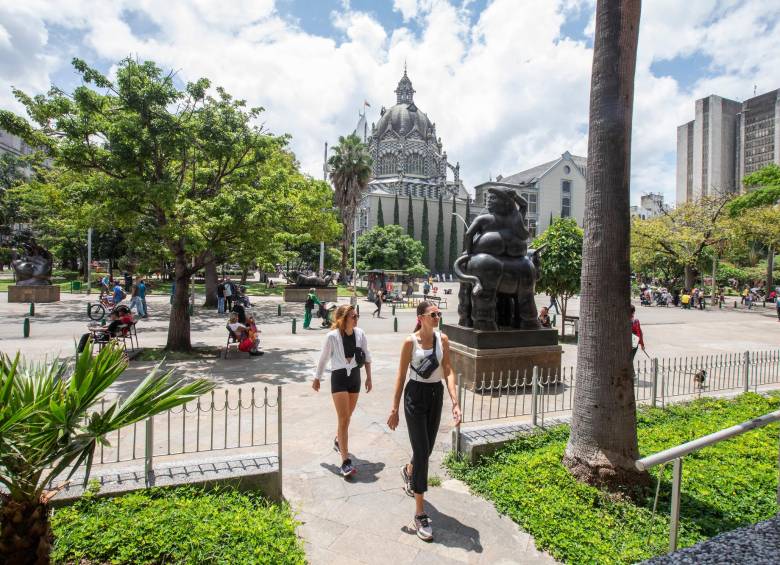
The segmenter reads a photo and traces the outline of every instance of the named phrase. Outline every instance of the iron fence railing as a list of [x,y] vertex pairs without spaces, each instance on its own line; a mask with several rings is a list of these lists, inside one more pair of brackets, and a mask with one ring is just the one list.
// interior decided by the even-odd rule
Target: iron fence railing
[[[634,366],[634,392],[638,404],[663,405],[671,399],[679,400],[714,393],[756,390],[760,387],[780,383],[780,351],[762,351],[661,359],[655,358],[639,359]],[[462,424],[530,416],[534,425],[544,421],[544,415],[572,411],[577,372],[573,366],[553,369],[535,367],[528,370],[484,373],[470,377],[459,375],[459,396],[463,417]]]
[[[163,459],[172,461],[185,454],[231,450],[237,453],[259,447],[275,446],[280,477],[282,462],[282,387],[266,387],[214,391],[187,404],[169,410],[106,435],[105,443],[98,445],[94,456],[93,471],[102,466],[143,460],[147,479],[153,471],[155,460]],[[103,401],[98,409],[102,411],[107,401]]]

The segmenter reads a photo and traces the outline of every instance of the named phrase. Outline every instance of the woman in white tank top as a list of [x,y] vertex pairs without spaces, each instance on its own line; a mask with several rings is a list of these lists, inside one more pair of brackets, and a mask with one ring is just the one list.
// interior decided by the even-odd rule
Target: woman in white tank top
[[436,304],[422,301],[417,308],[417,325],[414,333],[407,337],[402,348],[391,412],[387,424],[394,431],[399,423],[399,407],[402,395],[404,399],[404,412],[413,453],[412,461],[401,469],[406,494],[415,498],[414,527],[419,538],[429,542],[433,537],[430,521],[424,510],[424,494],[427,489],[428,461],[434,446],[440,422],[443,402],[444,382],[452,402],[452,415],[456,426],[460,421],[461,413],[458,401],[455,376],[450,362],[449,343],[448,337],[436,330],[441,314]]

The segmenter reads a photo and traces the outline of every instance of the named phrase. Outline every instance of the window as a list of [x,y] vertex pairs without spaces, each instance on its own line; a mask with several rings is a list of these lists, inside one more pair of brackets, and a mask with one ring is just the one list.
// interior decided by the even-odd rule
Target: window
[[405,172],[409,174],[416,175],[424,175],[424,160],[422,156],[418,153],[412,153],[407,157],[406,161],[406,165]]
[[563,170],[565,175],[566,173],[567,175],[571,173],[571,169],[568,165],[564,165]]
[[397,160],[395,154],[388,153],[381,156],[378,164],[377,171],[377,175],[391,175],[397,173]]
[[571,181],[566,180],[562,181],[561,196],[562,194],[561,203],[561,217],[569,217],[571,214]]
[[528,223],[528,229],[530,234],[530,238],[535,238],[537,234],[536,235],[537,225],[536,220],[529,220]]
[[528,203],[528,215],[536,215],[538,212],[538,195],[535,193],[528,193],[524,195]]
[[486,208],[487,205],[488,195],[489,194],[487,190],[486,189],[483,193],[483,204]]

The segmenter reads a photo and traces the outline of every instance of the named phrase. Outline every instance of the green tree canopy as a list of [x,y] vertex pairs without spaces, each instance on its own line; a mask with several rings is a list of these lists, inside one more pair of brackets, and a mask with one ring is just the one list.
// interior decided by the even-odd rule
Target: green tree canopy
[[402,227],[395,224],[383,227],[376,226],[358,238],[357,246],[358,264],[360,270],[373,269],[398,270],[412,270],[419,272],[426,270],[422,262],[423,247],[422,243],[406,235]]
[[[557,297],[561,304],[561,315],[565,317],[569,298],[580,291],[580,281],[582,262],[583,231],[577,224],[575,219],[569,217],[556,219],[547,230],[533,241],[532,246],[537,249],[546,246],[542,252],[541,275],[537,285],[537,289]],[[563,336],[564,325],[562,322],[561,331]]]
[[753,173],[744,177],[743,182],[748,191],[747,193],[734,199],[728,205],[729,213],[732,217],[737,217],[747,209],[776,204],[780,199],[780,167],[776,164],[772,163]]

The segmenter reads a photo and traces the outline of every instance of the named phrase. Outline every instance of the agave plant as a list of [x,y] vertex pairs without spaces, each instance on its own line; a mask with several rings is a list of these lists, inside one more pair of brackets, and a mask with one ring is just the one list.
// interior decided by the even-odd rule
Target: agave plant
[[0,354],[0,481],[5,492],[0,492],[0,563],[19,564],[48,563],[52,537],[49,524],[49,501],[63,484],[72,478],[78,468],[84,471],[84,486],[88,481],[97,444],[107,445],[107,434],[199,397],[213,388],[211,383],[201,380],[185,384],[175,381],[170,372],[161,372],[157,366],[127,397],[108,402],[104,411],[96,410],[104,393],[128,366],[120,346],[108,345],[93,357],[91,345],[75,357],[75,362],[25,363],[18,354],[14,359]]

